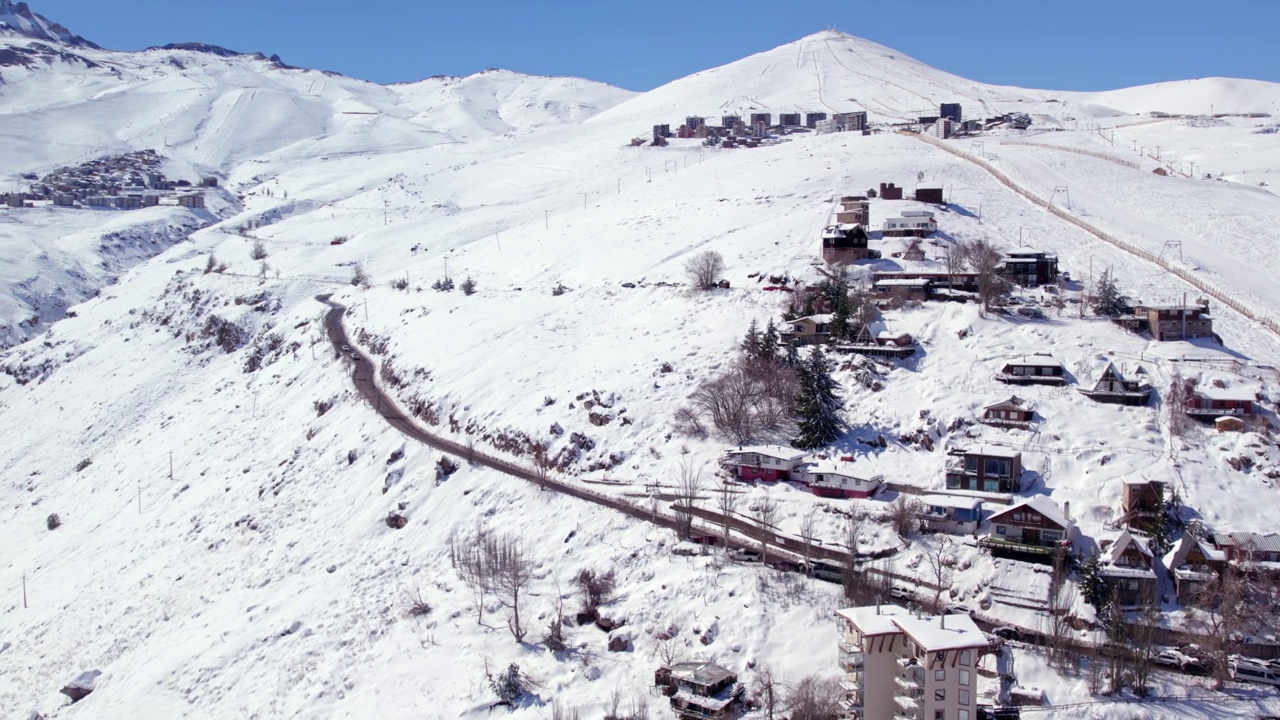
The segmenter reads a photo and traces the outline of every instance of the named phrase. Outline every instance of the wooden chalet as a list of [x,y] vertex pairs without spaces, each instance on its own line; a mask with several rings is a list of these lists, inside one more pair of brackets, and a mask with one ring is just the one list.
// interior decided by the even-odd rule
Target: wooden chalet
[[925,495],[920,498],[920,506],[919,517],[928,531],[957,534],[975,534],[982,521],[983,513],[983,499],[975,497],[954,495]]
[[1061,508],[1047,496],[1037,496],[1022,501],[1002,511],[997,512],[989,518],[990,531],[981,543],[992,551],[1004,554],[1049,557],[1056,551],[1064,550],[1070,547],[1075,524],[1070,518],[1068,505]]
[[1165,511],[1163,482],[1136,479],[1125,481],[1123,491],[1120,516],[1112,523],[1112,527],[1119,528],[1123,527],[1146,533],[1150,533]]
[[869,476],[863,473],[855,472],[853,464],[846,462],[820,461],[798,467],[793,474],[794,479],[805,482],[815,496],[831,498],[865,498],[874,494],[883,485],[883,475]]
[[935,281],[930,278],[886,278],[874,280],[872,288],[874,294],[878,301],[917,301],[922,302],[928,300],[933,291]]
[[837,215],[837,223],[852,223],[865,227],[870,224],[870,204],[867,196],[845,196],[840,198],[840,208]]
[[780,339],[785,343],[794,343],[800,345],[822,344],[830,341],[831,333],[832,314],[817,314],[809,316],[801,317],[787,322],[780,333]]
[[837,352],[899,359],[909,357],[915,353],[917,348],[912,336],[907,333],[895,333],[888,331],[881,323],[868,323],[861,327],[851,342],[837,344],[833,347]]
[[804,460],[805,454],[793,448],[774,445],[761,445],[741,447],[728,450],[722,457],[720,463],[722,467],[732,470],[739,479],[747,481],[761,480],[773,482],[791,479],[791,473],[797,469]]
[[1015,493],[1021,491],[1023,470],[1021,452],[997,446],[978,446],[971,449],[954,449],[949,451],[946,463],[946,486],[948,490],[967,490],[1000,493]]
[[998,427],[1029,428],[1032,422],[1034,413],[1027,402],[1019,398],[1015,395],[1006,400],[987,406],[983,410],[981,423]]
[[1208,541],[1187,533],[1162,560],[1169,571],[1175,585],[1177,601],[1180,605],[1198,607],[1209,605],[1209,593],[1221,581],[1226,565],[1226,554]]
[[[1097,402],[1133,406],[1143,406],[1147,405],[1153,392],[1151,387],[1137,380],[1128,379],[1123,376],[1113,363],[1108,363],[1098,381],[1092,389],[1079,388],[1079,392]],[[1137,372],[1143,372],[1140,367]]]
[[1231,532],[1217,538],[1219,545],[1225,553],[1227,561],[1242,570],[1255,571],[1280,571],[1280,534],[1265,534],[1249,532]]
[[1145,539],[1135,535],[1125,530],[1107,550],[1099,573],[1103,582],[1110,588],[1114,604],[1120,607],[1135,607],[1156,603],[1156,576],[1153,569],[1154,557]]
[[1213,324],[1207,299],[1193,305],[1159,306],[1140,305],[1134,308],[1133,314],[1116,318],[1114,322],[1134,332],[1148,332],[1155,341],[1170,341],[1205,337],[1214,338]]
[[842,221],[838,224],[826,227],[822,234],[822,256],[824,261],[831,264],[850,263],[880,257],[880,251],[868,249],[868,236],[862,224],[848,223]]
[[655,683],[670,700],[672,709],[681,720],[716,720],[732,716],[745,691],[732,671],[709,662],[683,662],[660,668],[655,673]]
[[1064,385],[1067,381],[1065,369],[1061,362],[1046,354],[1036,354],[1007,360],[995,376],[996,380],[1009,384],[1033,384]]

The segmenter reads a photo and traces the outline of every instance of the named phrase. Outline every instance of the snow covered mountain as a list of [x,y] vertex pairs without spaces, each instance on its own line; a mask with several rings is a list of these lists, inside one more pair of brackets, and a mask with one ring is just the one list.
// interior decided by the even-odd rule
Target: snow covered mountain
[[32,39],[56,42],[70,47],[97,48],[95,44],[72,33],[65,27],[31,11],[26,2],[15,3],[10,0],[0,0],[0,36],[19,36]]
[[[875,237],[882,259],[853,266],[856,281],[876,270],[941,270],[944,248],[973,238],[1052,251],[1077,279],[1108,267],[1128,295],[1158,303],[1197,290],[1148,255],[1255,308],[1254,318],[1213,301],[1214,328],[1224,341],[1157,343],[1033,292],[1048,317],[983,314],[972,304],[926,304],[887,311],[885,323],[918,339],[922,351],[904,363],[840,363],[847,432],[827,450],[915,492],[943,491],[947,448],[985,443],[1023,451],[1031,493],[1065,503],[1089,540],[1109,540],[1126,479],[1165,479],[1205,526],[1265,532],[1272,521],[1256,509],[1279,491],[1280,455],[1274,436],[1276,338],[1257,321],[1280,316],[1276,253],[1266,229],[1280,222],[1280,198],[1256,186],[1280,165],[1269,118],[1163,118],[1131,115],[1178,96],[1116,97],[991,87],[957,78],[858,38],[827,32],[638,95],[583,80],[491,72],[384,87],[245,55],[189,46],[124,53],[63,45],[0,69],[0,137],[15,153],[7,183],[101,154],[156,148],[173,177],[218,176],[221,188],[205,213],[166,207],[114,213],[41,207],[0,211],[1,250],[25,269],[4,279],[6,292],[52,297],[78,262],[118,279],[92,298],[92,279],[0,359],[0,528],[0,709],[61,719],[99,717],[548,717],[553,702],[593,718],[645,701],[655,719],[673,717],[649,686],[663,655],[720,662],[751,682],[766,665],[783,678],[835,673],[837,587],[708,554],[640,518],[671,516],[670,491],[683,466],[702,470],[710,485],[725,438],[677,435],[671,418],[700,384],[732,363],[748,323],[780,318],[784,279],[820,281],[820,236],[836,198],[887,182],[941,181],[950,196],[921,260],[907,260],[905,240]],[[1248,433],[1170,435],[1166,407],[1100,406],[1070,388],[1016,388],[1038,418],[1031,432],[977,424],[981,409],[1015,391],[991,379],[1005,356],[1051,351],[1084,388],[1112,361],[1166,392],[1184,377],[1257,390],[1263,421]],[[653,124],[740,110],[866,109],[877,122],[906,119],[943,101],[961,101],[975,115],[1021,108],[1038,118],[1032,129],[937,145],[900,133],[804,135],[748,151],[675,140],[667,147],[628,147]],[[806,526],[825,547],[840,547],[851,507],[868,515],[858,544],[920,593],[937,537],[899,537],[885,521],[886,500],[820,500],[797,485],[737,485],[742,518],[776,506],[773,524],[793,548]],[[451,563],[450,541],[480,529],[521,537],[534,567],[522,613],[531,630],[521,644],[506,630],[512,608],[488,592],[477,599]],[[1047,574],[995,560],[960,537],[946,600],[984,606],[986,621],[1040,628],[1034,606]],[[626,515],[455,456],[459,470],[444,473],[441,453],[402,435],[387,422],[397,411],[466,448],[530,469],[541,445],[564,483],[631,511]],[[617,590],[600,611],[622,627],[564,626],[568,649],[552,653],[539,642],[560,613],[575,613],[579,571],[615,572]],[[1045,690],[1057,717],[1088,718],[1121,711],[1029,654],[1018,658],[1018,677]],[[349,343],[399,408],[365,402],[352,384],[352,352],[333,345],[321,296],[343,304]],[[1280,713],[1276,699],[1238,690],[1215,701],[1168,705],[1179,718],[1228,718],[1249,707]],[[495,708],[486,675],[515,662],[539,687],[510,709]],[[723,254],[730,289],[690,293],[683,266],[704,249]],[[87,670],[101,670],[94,694],[70,706],[58,688]],[[1224,181],[1152,174],[1188,158]],[[1206,148],[1224,137],[1249,146],[1249,166]],[[1238,84],[1219,95],[1267,102],[1276,86]],[[873,202],[872,227],[919,203]],[[1165,144],[1160,161],[1125,146],[1149,133]],[[1160,676],[1161,691],[1200,695],[1199,681]],[[16,52],[50,42],[17,36],[3,41]],[[1032,202],[1069,187],[1055,212]]]

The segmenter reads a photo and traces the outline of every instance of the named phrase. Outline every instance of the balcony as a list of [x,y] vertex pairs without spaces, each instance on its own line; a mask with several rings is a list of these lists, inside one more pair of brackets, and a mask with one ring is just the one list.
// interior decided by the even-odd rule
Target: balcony
[[1033,544],[995,536],[990,536],[982,540],[982,544],[994,549],[998,549],[1013,552],[1042,555],[1050,555],[1063,546],[1060,542],[1047,545]]
[[840,668],[847,672],[854,672],[862,669],[865,662],[865,654],[860,651],[847,651],[842,649],[839,654],[838,660]]

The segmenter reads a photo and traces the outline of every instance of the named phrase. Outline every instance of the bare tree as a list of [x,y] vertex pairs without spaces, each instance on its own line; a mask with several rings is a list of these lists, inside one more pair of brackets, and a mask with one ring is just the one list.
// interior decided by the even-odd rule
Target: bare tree
[[1049,641],[1048,648],[1050,657],[1060,660],[1068,653],[1067,642],[1070,638],[1072,613],[1078,594],[1075,584],[1068,581],[1065,569],[1065,554],[1055,553],[1053,558],[1054,570],[1050,580],[1047,598],[1048,619],[1047,634]]
[[762,499],[751,508],[752,516],[760,527],[761,534],[760,539],[761,545],[762,563],[768,563],[768,549],[770,541],[774,534],[774,526],[776,519],[778,507],[767,493]]
[[800,527],[800,534],[806,558],[811,558],[813,554],[813,547],[816,536],[816,528],[818,509],[817,505],[811,505],[801,518]]
[[1229,677],[1228,663],[1230,655],[1238,651],[1242,632],[1253,611],[1247,597],[1247,587],[1241,574],[1229,565],[1224,571],[1220,583],[1205,583],[1197,598],[1197,605],[1207,609],[1197,612],[1191,624],[1203,636],[1212,664],[1212,674],[1215,689],[1220,689]]
[[968,264],[977,275],[979,300],[987,311],[991,308],[993,301],[1008,291],[1011,283],[1002,275],[1003,254],[983,238],[966,242],[963,247],[964,256]]
[[844,543],[847,551],[849,566],[852,567],[857,561],[860,542],[859,538],[866,521],[866,516],[859,508],[853,507],[847,517],[844,528]]
[[889,517],[891,525],[898,534],[904,538],[917,531],[919,527],[919,501],[905,494],[900,493],[897,498],[889,507]]
[[1193,382],[1183,377],[1180,371],[1175,369],[1170,378],[1169,389],[1164,403],[1168,410],[1168,426],[1170,435],[1174,438],[1185,438],[1189,433],[1192,427],[1192,422],[1187,412],[1194,386]]
[[521,596],[527,589],[533,577],[534,563],[527,555],[523,542],[516,536],[509,535],[491,539],[492,544],[486,550],[493,568],[493,586],[502,604],[512,611],[508,626],[517,642],[523,642],[526,631],[521,622]]
[[448,539],[448,543],[451,565],[458,573],[460,578],[472,593],[476,608],[478,625],[483,623],[484,599],[494,588],[493,574],[485,548],[488,541],[488,533],[481,527],[473,534],[459,537],[456,533],[451,533]]
[[1144,697],[1150,688],[1150,682],[1161,616],[1159,608],[1156,606],[1154,596],[1146,599],[1133,622],[1128,625],[1126,646],[1132,657],[1133,692]]
[[676,501],[674,508],[677,520],[677,531],[680,538],[685,539],[691,538],[694,518],[694,507],[703,488],[702,470],[695,470],[689,466],[687,458],[681,461],[680,473],[677,480],[676,495]]
[[705,291],[715,288],[725,268],[724,258],[717,252],[708,250],[698,254],[688,260],[685,266],[685,271],[691,283],[696,289]]
[[782,704],[782,696],[780,684],[775,677],[771,667],[762,665],[756,669],[753,687],[759,703],[765,714],[765,720],[774,720],[778,709]]
[[661,667],[669,668],[680,661],[681,653],[681,646],[678,638],[673,635],[668,635],[655,638],[655,643],[651,650],[651,657],[659,662]]
[[716,489],[717,503],[717,509],[721,516],[721,521],[724,551],[728,552],[730,541],[730,534],[732,518],[742,496],[732,482],[725,481]]
[[748,443],[767,433],[786,431],[793,420],[794,400],[798,390],[798,381],[793,370],[783,363],[742,359],[723,374],[702,383],[690,397],[691,407],[696,413],[708,418],[716,429],[737,445]]
[[841,704],[843,693],[839,681],[833,678],[823,678],[808,675],[787,689],[786,707],[790,720],[837,720],[843,715]]
[[933,604],[934,610],[940,612],[942,609],[941,598],[944,588],[950,586],[952,571],[956,558],[956,550],[952,538],[947,535],[938,535],[938,541],[926,554],[926,559],[935,584]]
[[215,271],[219,265],[215,255],[212,252],[208,257],[203,273],[204,274],[208,274]]
[[264,243],[261,239],[255,239],[252,245],[250,255],[253,260],[263,260],[269,256]]
[[942,259],[949,282],[954,290],[956,276],[963,271],[965,264],[965,255],[963,247],[954,244],[946,246],[943,252]]

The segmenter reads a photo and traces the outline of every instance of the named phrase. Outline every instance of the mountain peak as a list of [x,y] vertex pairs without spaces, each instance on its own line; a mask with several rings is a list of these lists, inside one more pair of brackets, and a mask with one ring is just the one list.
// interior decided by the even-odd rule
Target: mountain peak
[[10,0],[0,0],[0,34],[10,34],[40,40],[55,42],[70,46],[79,47],[98,48],[97,45],[79,36],[73,34],[63,26],[31,11],[26,2],[15,3]]

